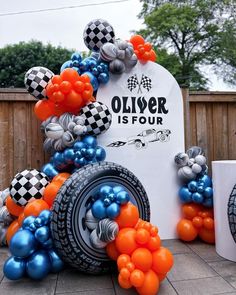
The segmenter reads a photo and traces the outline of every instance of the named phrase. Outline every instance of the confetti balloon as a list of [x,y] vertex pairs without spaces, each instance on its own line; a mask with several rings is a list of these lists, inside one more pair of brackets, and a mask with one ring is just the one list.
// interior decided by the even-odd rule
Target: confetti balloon
[[107,243],[100,240],[97,234],[97,232],[95,228],[90,235],[90,240],[93,247],[97,249],[101,249],[106,247]]

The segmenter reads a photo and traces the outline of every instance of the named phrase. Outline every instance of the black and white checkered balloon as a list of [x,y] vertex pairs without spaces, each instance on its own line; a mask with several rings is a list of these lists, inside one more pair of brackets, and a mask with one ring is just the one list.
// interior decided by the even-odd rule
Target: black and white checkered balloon
[[88,23],[84,30],[83,36],[85,44],[90,50],[95,51],[99,51],[103,44],[108,43],[106,42],[114,43],[115,39],[115,36],[113,28],[108,22],[102,19],[96,19]]
[[111,113],[106,105],[100,102],[94,102],[89,104],[81,109],[80,114],[85,120],[85,125],[87,128],[87,133],[91,135],[98,135],[106,131],[110,127],[112,119]]
[[54,76],[53,72],[46,68],[44,67],[38,66],[30,69],[29,69],[25,75],[25,77],[24,81],[27,91],[37,99],[40,100],[46,98],[46,87],[51,78]]
[[21,206],[25,206],[31,201],[42,198],[43,196],[44,191],[45,187],[49,184],[49,180],[45,174],[35,169],[31,169],[33,170],[25,170],[15,175],[15,176],[11,183],[10,188],[10,195],[16,204]]

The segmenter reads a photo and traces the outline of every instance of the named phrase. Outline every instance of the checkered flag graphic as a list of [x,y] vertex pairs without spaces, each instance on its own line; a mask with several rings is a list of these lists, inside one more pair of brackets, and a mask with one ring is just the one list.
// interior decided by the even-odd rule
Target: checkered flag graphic
[[141,82],[140,81],[140,86],[141,86],[148,91],[150,91],[150,90],[152,87],[152,82],[150,78],[144,75],[142,75]]
[[128,84],[128,89],[132,92],[138,85],[139,87],[139,84],[138,79],[136,74],[128,78],[127,82]]
[[126,144],[128,143],[126,142],[121,141],[117,141],[112,143],[106,146],[109,147],[120,147],[125,145]]

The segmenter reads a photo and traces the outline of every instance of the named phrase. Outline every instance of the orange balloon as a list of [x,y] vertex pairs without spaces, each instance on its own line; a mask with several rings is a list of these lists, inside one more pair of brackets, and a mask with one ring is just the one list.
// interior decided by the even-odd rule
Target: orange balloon
[[64,103],[65,103],[65,106],[68,106],[72,108],[81,108],[83,105],[83,101],[81,95],[73,90],[72,90],[66,95],[66,99]]
[[10,241],[13,236],[18,230],[20,227],[17,220],[16,220],[14,221],[10,224],[10,225],[7,230],[6,235],[7,244],[9,245],[10,243]]
[[24,207],[20,206],[15,203],[11,197],[12,196],[8,196],[6,200],[6,206],[10,214],[11,214],[17,217],[24,211]]
[[118,224],[120,229],[127,227],[134,227],[137,223],[139,219],[139,215],[138,208],[130,202],[129,202],[126,204],[121,206],[120,214],[119,215],[115,220]]
[[70,173],[62,172],[64,173],[60,173],[55,176],[52,180],[52,182],[57,182],[61,184],[62,185],[66,180],[67,179],[72,175]]
[[71,83],[68,81],[62,81],[59,86],[60,91],[64,94],[67,94],[71,91],[72,87]]
[[198,233],[197,229],[195,228],[190,220],[186,219],[182,219],[178,222],[177,227],[177,232],[180,239],[184,241],[192,241],[197,237]]
[[31,215],[36,217],[37,216],[39,215],[41,211],[45,210],[49,210],[49,206],[45,201],[41,199],[37,199],[27,204],[24,210],[24,213],[25,217],[31,216]]
[[130,272],[134,271],[135,267],[134,263],[130,262],[129,261],[126,265],[126,267]]
[[156,237],[150,237],[149,241],[146,245],[146,246],[151,252],[154,251],[158,250],[160,248],[161,244],[161,240],[159,236],[159,235],[154,236]]
[[53,84],[58,84],[62,83],[62,79],[60,75],[54,75],[51,80]]
[[135,268],[139,269],[144,272],[148,271],[152,266],[152,255],[150,251],[148,249],[144,248],[137,248],[133,253],[131,257],[131,261],[134,263],[135,267]]
[[52,206],[54,201],[61,186],[61,184],[56,182],[53,182],[46,186],[46,187],[43,194],[43,198],[44,200],[49,206],[50,207]]
[[174,261],[172,253],[166,248],[165,247],[161,247],[160,249],[152,253],[152,261],[153,261],[152,265],[152,269],[158,274],[166,274],[172,268]]
[[159,282],[163,281],[166,277],[166,274],[157,274],[158,278],[159,278]]
[[117,262],[118,270],[120,270],[122,268],[126,267],[127,263],[129,263],[131,260],[130,256],[126,254],[122,254],[118,257]]
[[21,226],[25,218],[23,211],[19,216],[17,220],[19,225],[20,226]]
[[158,228],[156,226],[152,226],[150,230],[150,232],[151,236],[155,237],[158,233]]
[[182,211],[185,219],[186,218],[191,220],[196,216],[197,216],[200,209],[200,206],[196,204],[192,203],[190,204],[186,204],[182,206]]
[[150,234],[146,229],[142,228],[140,229],[138,229],[136,233],[136,242],[141,245],[143,245],[147,243],[148,243],[148,242],[150,238]]
[[159,281],[158,277],[154,271],[153,270],[149,270],[146,274],[145,272],[145,276],[143,285],[140,287],[136,288],[137,292],[141,295],[156,295],[159,289]]
[[206,229],[210,230],[214,230],[214,221],[211,217],[207,217],[203,219],[203,224]]
[[157,60],[157,56],[154,50],[152,48],[150,51],[150,56],[149,60],[155,62]]
[[192,221],[193,225],[197,228],[201,228],[203,225],[203,221],[202,217],[198,216],[195,216]]
[[122,288],[127,289],[131,288],[132,286],[132,285],[129,280],[124,279],[119,273],[118,280],[119,284]]
[[72,84],[73,84],[80,79],[80,77],[77,71],[71,68],[66,68],[65,71],[64,69],[60,75],[62,79],[62,80],[70,82]]
[[85,99],[85,102],[91,101],[89,100],[91,99],[93,94],[93,90],[84,90],[82,93],[82,97],[84,101]]
[[145,42],[144,38],[140,35],[135,35],[131,37],[130,40],[130,44],[131,42],[133,46],[136,50],[136,47],[138,47],[138,45],[144,45],[145,43]]
[[121,253],[130,255],[138,246],[135,240],[136,234],[136,230],[132,228],[125,228],[120,230],[116,238],[115,242],[117,250]]
[[125,267],[120,270],[120,275],[121,275],[123,279],[128,280],[130,276],[130,271]]
[[61,91],[57,91],[53,93],[50,98],[52,100],[56,103],[59,103],[63,101],[64,99],[65,101],[65,96]]
[[46,120],[46,119],[54,114],[53,109],[53,108],[52,104],[48,103],[50,102],[46,100],[40,100],[35,104],[34,108],[34,112],[37,118],[42,121]]
[[85,87],[85,83],[81,81],[76,81],[74,84],[74,90],[79,93],[82,93],[84,91]]
[[130,278],[130,280],[131,284],[135,287],[141,287],[143,284],[145,279],[145,275],[144,274],[141,270],[137,269],[136,269],[131,273]]
[[82,81],[84,83],[90,83],[90,77],[86,74],[82,74],[80,77],[80,81]]
[[120,254],[116,248],[114,240],[113,242],[107,244],[106,248],[106,252],[109,258],[111,258],[111,259],[116,261],[118,258]]
[[214,244],[215,242],[215,234],[214,230],[209,230],[203,227],[203,229],[202,227],[199,231],[199,237],[205,242],[210,244]]

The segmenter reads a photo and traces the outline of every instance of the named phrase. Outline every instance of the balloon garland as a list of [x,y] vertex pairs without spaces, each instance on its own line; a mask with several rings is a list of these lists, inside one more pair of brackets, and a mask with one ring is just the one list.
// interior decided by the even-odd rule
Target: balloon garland
[[[73,53],[70,60],[63,63],[59,74],[52,73],[49,69],[42,67],[33,67],[25,74],[25,84],[27,91],[38,100],[34,108],[35,116],[42,121],[41,129],[45,137],[44,149],[51,154],[50,162],[45,164],[40,172],[34,169],[21,171],[13,179],[9,188],[2,192],[0,200],[0,239],[2,235],[9,246],[12,255],[4,264],[4,275],[11,280],[17,280],[26,275],[37,280],[46,277],[49,272],[59,272],[63,267],[63,262],[54,249],[50,226],[51,210],[55,204],[55,200],[67,184],[66,179],[74,177],[70,174],[88,164],[104,161],[106,154],[104,149],[97,145],[96,137],[108,130],[112,121],[111,113],[105,104],[95,100],[97,90],[101,85],[109,82],[110,73],[118,75],[135,67],[138,60],[145,62],[156,60],[156,55],[151,45],[138,35],[131,37],[130,41],[116,40],[113,28],[107,21],[100,19],[92,20],[86,27],[83,36],[85,44],[92,52],[90,56],[83,59],[81,54],[77,52]],[[140,219],[139,211],[125,187],[119,184],[104,183],[99,189],[92,194],[88,209],[84,212],[84,226],[89,234],[89,239],[94,249],[106,249],[107,254],[111,259],[116,260],[119,272],[118,280],[121,287],[126,288],[135,287],[138,293],[142,295],[146,294],[153,295],[158,291],[159,285],[173,265],[173,257],[170,251],[162,246],[157,227],[146,221]],[[4,234],[4,226],[10,225],[7,229]],[[198,215],[201,213],[199,208]]]
[[180,239],[188,242],[193,240],[198,236],[204,241],[208,243],[215,243],[213,207],[213,197],[212,180],[207,174],[208,168],[206,164],[206,158],[203,151],[200,147],[193,146],[189,149],[185,153],[181,152],[176,155],[174,159],[175,163],[178,168],[178,175],[180,179],[184,184],[179,191],[179,198],[182,204],[183,202],[182,209],[183,218],[177,223],[177,233]]

